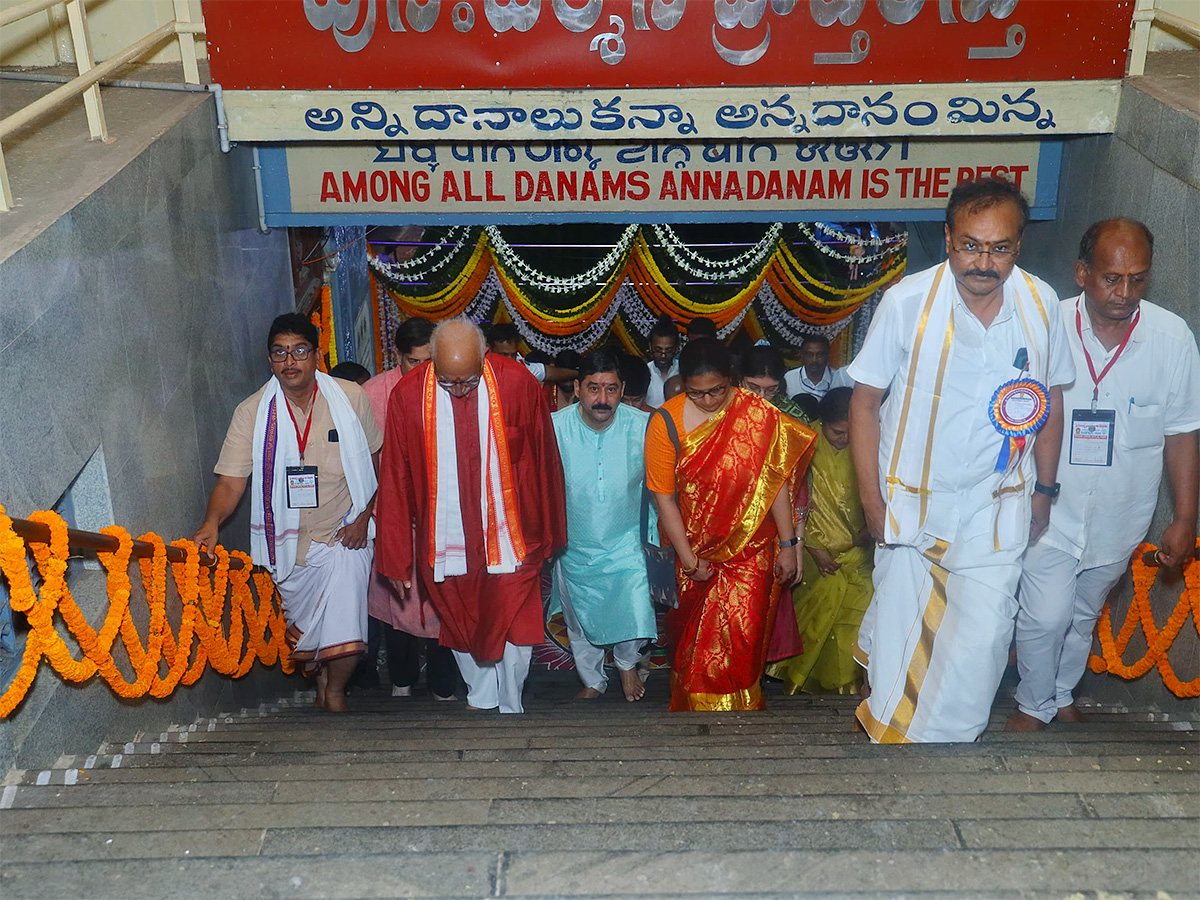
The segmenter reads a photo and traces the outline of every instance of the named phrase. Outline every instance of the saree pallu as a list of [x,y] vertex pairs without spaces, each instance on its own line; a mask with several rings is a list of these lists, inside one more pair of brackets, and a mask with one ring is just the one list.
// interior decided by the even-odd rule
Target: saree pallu
[[673,650],[671,710],[735,710],[764,708],[760,684],[780,591],[774,568],[777,551],[777,530],[769,511],[780,489],[792,491],[812,452],[814,432],[740,388],[721,412],[682,438],[676,469],[676,496],[691,546],[698,556],[710,561],[714,577],[705,582],[695,582],[678,573],[679,606],[667,614],[668,641]]

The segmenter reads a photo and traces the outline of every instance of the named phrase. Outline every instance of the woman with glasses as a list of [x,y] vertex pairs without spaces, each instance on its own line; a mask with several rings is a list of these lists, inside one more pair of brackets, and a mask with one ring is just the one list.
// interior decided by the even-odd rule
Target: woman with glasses
[[731,353],[718,340],[700,339],[690,342],[679,356],[684,392],[666,402],[652,417],[646,438],[647,483],[658,509],[661,531],[677,551],[679,604],[667,617],[668,640],[673,656],[671,710],[736,710],[764,708],[760,684],[779,595],[795,579],[800,551],[792,516],[794,490],[811,455],[815,437],[811,429],[783,414],[753,393],[733,386],[735,375]]

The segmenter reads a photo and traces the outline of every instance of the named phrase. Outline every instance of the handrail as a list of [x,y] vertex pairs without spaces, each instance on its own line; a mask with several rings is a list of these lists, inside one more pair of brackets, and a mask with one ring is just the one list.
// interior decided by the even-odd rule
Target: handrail
[[[83,97],[91,140],[109,140],[99,90],[99,82],[152,49],[171,39],[178,39],[185,81],[196,85],[200,81],[194,37],[206,33],[204,22],[191,22],[188,0],[173,0],[175,19],[114,54],[98,65],[94,63],[87,28],[84,0],[26,0],[0,11],[0,28],[56,6],[64,7],[70,27],[78,72],[78,76],[0,121],[0,141],[39,117],[79,96]],[[13,198],[2,151],[0,147],[0,213],[13,207]]]
[[1137,5],[1132,16],[1132,32],[1130,45],[1129,76],[1133,77],[1145,75],[1145,62],[1149,47],[1151,32],[1155,25],[1186,36],[1196,43],[1200,43],[1200,23],[1157,8],[1156,0],[1137,0]]
[[[74,548],[105,552],[117,552],[120,546],[119,539],[105,534],[68,528],[68,545]],[[12,530],[27,543],[49,544],[52,540],[49,525],[25,519],[12,518]],[[136,558],[152,558],[155,551],[154,545],[136,539],[133,543],[132,556]],[[166,552],[168,561],[178,563],[186,562],[187,555],[183,549],[167,545]],[[202,550],[199,555],[201,566],[212,567],[216,565],[217,557]],[[229,569],[242,569],[244,565],[241,559],[232,556],[229,560]]]

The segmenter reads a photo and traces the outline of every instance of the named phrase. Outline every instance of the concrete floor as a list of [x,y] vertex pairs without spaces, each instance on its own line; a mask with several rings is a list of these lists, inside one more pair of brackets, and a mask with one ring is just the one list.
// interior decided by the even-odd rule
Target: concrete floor
[[1000,706],[982,743],[966,745],[872,747],[854,724],[852,698],[785,697],[773,686],[766,713],[667,714],[665,675],[652,675],[646,700],[629,705],[613,690],[599,702],[575,702],[573,673],[531,676],[524,716],[502,716],[420,698],[394,699],[378,691],[352,696],[352,714],[333,717],[311,709],[311,695],[104,745],[91,757],[64,758],[54,770],[9,773],[0,803],[0,892],[4,897],[191,898],[537,897],[650,898],[842,896],[853,897],[1194,897],[1200,895],[1200,763],[1195,723],[1150,714],[1096,709],[1092,723],[1018,735],[999,730],[1009,710]]

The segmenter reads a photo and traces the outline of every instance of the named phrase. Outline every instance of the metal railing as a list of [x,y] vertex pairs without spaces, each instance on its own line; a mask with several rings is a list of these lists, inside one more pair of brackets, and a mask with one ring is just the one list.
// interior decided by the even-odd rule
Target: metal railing
[[[101,533],[67,528],[68,544],[71,548],[113,553],[119,551],[120,541],[115,537]],[[13,532],[27,543],[49,544],[51,540],[51,530],[47,524],[26,519],[11,518]],[[145,541],[133,540],[132,558],[151,558],[154,553],[154,545]],[[168,546],[166,550],[167,561],[179,563],[186,562],[187,553],[178,547]],[[214,567],[218,561],[215,555],[201,550],[199,554],[199,564],[204,567]],[[230,569],[240,569],[244,566],[240,559],[234,557],[229,560]]]
[[1138,0],[1133,16],[1133,27],[1130,49],[1129,77],[1140,76],[1145,73],[1145,63],[1150,43],[1152,29],[1156,26],[1171,33],[1176,34],[1189,40],[1194,44],[1200,45],[1200,21],[1188,19],[1173,13],[1157,8],[1157,0]]
[[194,37],[205,33],[204,24],[191,21],[188,0],[173,0],[175,20],[161,26],[98,64],[93,59],[84,0],[27,0],[0,11],[0,28],[57,6],[64,7],[69,26],[78,76],[10,115],[0,120],[0,212],[12,210],[13,199],[2,147],[4,139],[38,118],[82,95],[91,140],[108,141],[108,136],[99,83],[116,71],[173,39],[178,39],[185,83],[193,84],[201,83]]

